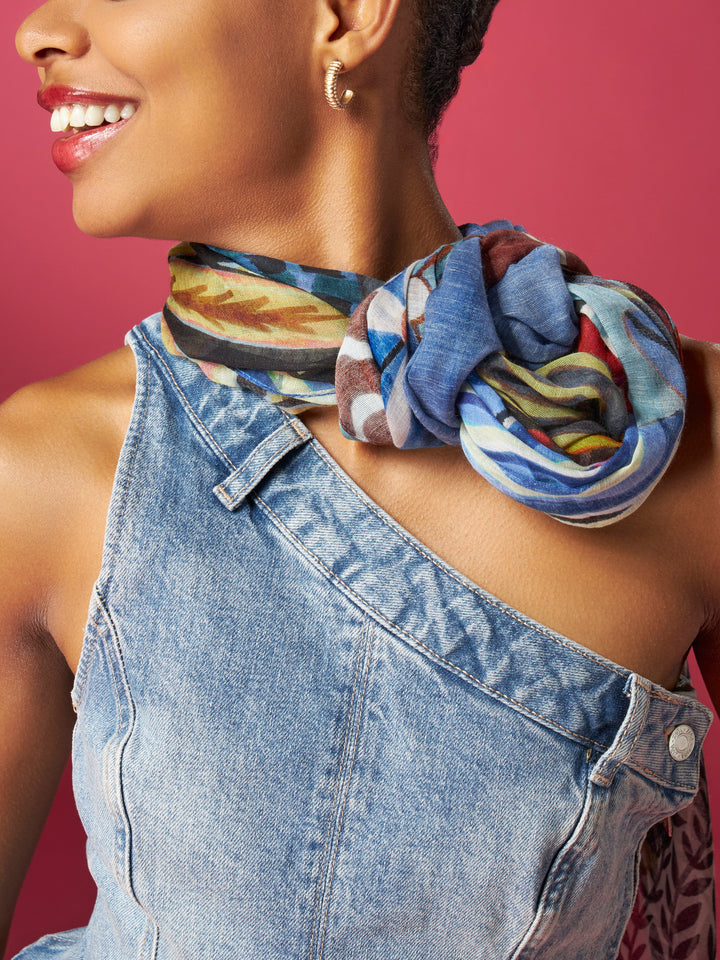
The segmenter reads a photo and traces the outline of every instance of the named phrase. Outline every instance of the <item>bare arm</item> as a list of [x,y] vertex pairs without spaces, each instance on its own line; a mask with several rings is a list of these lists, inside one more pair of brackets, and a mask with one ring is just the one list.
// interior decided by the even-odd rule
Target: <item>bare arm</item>
[[51,585],[48,558],[53,552],[51,543],[54,532],[49,505],[41,501],[35,481],[39,464],[32,440],[38,437],[31,425],[37,396],[32,390],[22,392],[0,408],[0,878],[0,953],[4,950],[17,897],[68,756],[74,717],[69,696],[72,680],[71,672],[45,627],[45,610]]

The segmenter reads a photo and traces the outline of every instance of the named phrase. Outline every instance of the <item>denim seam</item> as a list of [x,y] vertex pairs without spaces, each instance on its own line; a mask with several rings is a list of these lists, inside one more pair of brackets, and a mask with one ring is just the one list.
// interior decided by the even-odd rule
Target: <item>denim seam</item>
[[[85,635],[81,657],[75,677],[72,694],[73,706],[76,712],[83,700],[83,696],[90,668],[99,644],[100,636],[100,622],[90,613],[85,631]],[[94,587],[93,600],[97,601],[97,591]]]
[[[678,704],[676,699],[668,692],[668,695],[663,694],[661,690],[651,688],[645,680],[640,675],[636,675],[638,678],[638,685],[642,687],[647,693],[649,697],[655,699],[670,703],[676,706],[683,706],[686,704]],[[687,698],[687,703],[688,705],[696,701]]]
[[[127,678],[126,669],[116,625],[109,610],[98,592],[98,597],[101,612],[113,638],[108,663],[121,719],[124,711],[115,669],[120,669],[122,684],[125,689],[127,719],[126,728],[114,751],[114,771],[117,777],[117,799],[112,803],[113,818],[117,824],[121,825],[125,833],[125,855],[117,858],[122,862],[124,877],[121,886],[141,909],[143,908],[135,893],[132,880],[131,843],[132,832],[129,815],[124,801],[123,778],[123,764],[125,751],[134,729],[136,713]],[[119,853],[120,830],[116,829],[115,844],[116,855]],[[116,667],[112,653],[118,658]],[[103,767],[103,778],[105,775],[105,767]]]
[[580,842],[594,812],[593,786],[588,762],[585,766],[585,792],[580,812],[576,821],[567,838],[558,851],[541,890],[535,916],[520,942],[512,953],[510,960],[531,960],[526,950],[531,949],[534,957],[536,949],[547,943],[547,938],[558,918],[558,906],[561,902],[567,877],[576,862],[585,849]]
[[[145,912],[146,919],[145,930],[140,949],[138,960],[156,960],[158,950],[159,934],[159,928],[146,910]],[[152,942],[150,942],[150,935],[152,932]],[[149,944],[149,952],[147,950]]]
[[152,926],[150,917],[146,915],[143,935],[138,956],[138,960],[142,960],[146,957],[147,947],[150,931]]
[[[58,934],[48,934],[41,937],[42,941],[54,942],[62,944],[73,943],[75,939],[61,933],[60,933]],[[66,932],[69,934],[76,931],[71,930]]]
[[569,735],[575,740],[594,745],[603,750],[607,750],[608,746],[565,727],[556,721],[535,711],[491,686],[445,658],[384,615],[365,599],[358,594],[334,572],[295,535],[261,497],[255,492],[254,497],[297,547],[317,564],[330,580],[341,586],[343,591],[361,610],[367,610],[384,626],[389,627],[401,638],[436,662],[448,668],[452,673],[465,679],[480,690],[491,694],[504,703],[511,704],[520,709],[525,714],[543,721],[552,728]]
[[[113,819],[116,825],[114,841],[115,858],[117,862],[122,862],[125,866],[125,858],[121,856],[120,843],[120,831],[126,829],[123,820],[121,808],[122,789],[118,798],[114,796],[116,786],[113,781],[111,792],[111,786],[107,781],[107,766],[103,763],[103,779],[105,783],[106,796],[113,812]],[[117,742],[113,752],[113,765],[112,772],[114,781],[117,770],[117,777],[122,787],[122,774],[120,769],[121,765],[121,754],[123,750],[122,737]],[[112,661],[112,657],[108,658],[110,676],[114,690],[115,700],[119,710],[121,719],[124,712],[115,670]],[[113,735],[110,742],[116,739],[117,731]]]
[[[626,763],[631,755],[632,751],[635,746],[640,735],[644,731],[649,708],[649,700],[645,696],[641,718],[637,725],[636,733],[630,746],[625,755],[625,759],[618,762],[621,764]],[[627,739],[627,725],[617,744],[603,760],[601,765],[604,770],[613,764],[615,756],[622,751]],[[609,777],[599,773],[595,773],[595,779],[601,782],[605,787],[610,785],[618,765],[614,765]],[[637,685],[646,691],[646,687],[638,683]],[[624,724],[630,722],[627,717]],[[632,720],[636,720],[633,715]]]
[[155,346],[150,342],[142,329],[138,327],[136,329],[165,372],[172,385],[183,401],[190,420],[198,433],[216,456],[218,456],[234,470],[235,465],[226,454],[213,435],[205,425],[175,377],[167,363]]
[[[365,646],[365,641],[367,626],[367,613],[364,618],[349,704],[348,715],[342,747],[340,753],[340,760],[335,788],[328,821],[328,825],[318,875],[318,880],[315,901],[309,954],[312,959],[318,920],[318,914],[324,891],[328,889],[328,882],[324,875],[328,850],[331,844],[332,828],[335,818],[335,812],[342,785],[346,754],[352,721],[355,698]],[[322,954],[322,943],[319,950]]]
[[[118,512],[114,538],[109,546],[106,566],[107,566],[108,583],[111,578],[121,534],[131,483],[135,461],[140,442],[143,436],[147,419],[150,393],[147,370],[142,381],[142,385],[144,392],[144,401],[141,414],[138,418],[138,426],[135,440],[129,455],[124,480],[123,498]],[[136,382],[138,387],[141,381],[140,372],[138,369]],[[149,365],[147,358],[145,363]]]
[[[272,467],[283,458],[288,451],[295,448],[297,444],[296,438],[289,438],[283,447],[274,452],[272,456],[262,461],[255,470],[251,477],[247,480],[241,489],[231,496],[226,490],[232,476],[236,474],[238,470],[243,470],[244,465],[239,467],[221,484],[216,487],[216,491],[222,495],[227,504],[234,505],[241,502],[249,490],[250,492]],[[265,441],[247,458],[246,463],[250,460],[254,459],[256,454],[276,435],[277,431],[265,439]]]
[[[287,425],[283,424],[271,433],[265,436],[263,440],[258,445],[253,448],[252,452],[248,455],[243,464],[239,465],[236,469],[243,470],[270,444],[277,434],[285,431]],[[267,463],[267,460],[263,460],[262,467]],[[299,431],[294,431],[299,435]],[[291,439],[289,442],[293,442]]]
[[328,891],[326,902],[325,915],[321,942],[319,947],[318,960],[322,960],[324,949],[330,906],[330,897],[335,867],[340,845],[340,837],[342,830],[354,763],[356,758],[368,680],[370,670],[373,646],[373,635],[370,629],[367,647],[365,671],[362,693],[357,715],[357,720],[350,764],[346,779],[346,785],[340,817],[337,828],[337,839],[328,884]]
[[672,790],[695,795],[697,792],[697,787],[687,786],[678,782],[668,780],[655,771],[640,764],[628,757],[623,764],[638,773]]
[[567,642],[549,630],[543,630],[540,625],[526,620],[506,608],[499,602],[481,590],[464,580],[438,561],[434,556],[420,547],[419,543],[410,539],[399,525],[388,522],[388,518],[382,514],[372,500],[360,495],[357,489],[350,485],[342,474],[338,473],[333,462],[329,459],[319,442],[310,442],[309,446],[318,457],[324,461],[344,486],[387,526],[421,556],[430,562],[446,576],[474,595],[482,602],[492,607],[541,636],[545,636],[553,642],[626,679],[632,672],[623,673],[608,663]]

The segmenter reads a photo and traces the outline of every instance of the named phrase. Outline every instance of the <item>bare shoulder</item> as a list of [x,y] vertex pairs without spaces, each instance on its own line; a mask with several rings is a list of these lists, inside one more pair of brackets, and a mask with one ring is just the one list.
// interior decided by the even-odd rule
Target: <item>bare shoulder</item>
[[4,497],[32,502],[35,512],[42,517],[50,501],[53,513],[61,506],[64,495],[70,492],[77,496],[79,480],[92,481],[92,474],[118,452],[127,427],[135,390],[135,367],[131,349],[124,347],[65,374],[21,388],[0,406],[0,481]]
[[74,440],[80,434],[110,425],[113,417],[128,401],[132,403],[135,381],[135,367],[131,349],[126,346],[59,376],[30,384],[20,389],[0,405],[0,456],[8,450],[20,450],[24,447],[31,448],[40,440],[41,447],[37,452],[42,453],[42,438],[53,444]]
[[65,375],[21,389],[0,406],[0,682],[3,692],[0,702],[0,854],[4,882],[0,886],[0,953],[18,892],[69,752],[73,721],[70,693],[90,588],[102,542],[102,526],[117,459],[132,406],[134,390],[134,360],[128,347]]
[[81,548],[81,536],[98,505],[106,501],[132,406],[134,394],[135,368],[131,348],[125,347],[66,374],[22,388],[0,406],[0,586],[4,601],[0,617],[40,619],[51,600],[59,570],[66,566],[68,556]]

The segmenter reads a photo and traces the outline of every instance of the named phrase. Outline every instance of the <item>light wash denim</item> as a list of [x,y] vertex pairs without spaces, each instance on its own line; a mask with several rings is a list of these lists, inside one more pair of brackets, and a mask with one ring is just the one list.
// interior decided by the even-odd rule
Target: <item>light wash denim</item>
[[[634,900],[638,848],[649,827],[690,802],[698,786],[699,752],[711,715],[692,695],[668,692],[540,625],[470,583],[406,532],[361,492],[297,420],[250,393],[210,383],[196,364],[165,353],[156,316],[127,335],[138,364],[137,394],[110,505],[103,560],[73,693],[78,716],[74,739],[74,785],[99,896],[88,928],[43,939],[18,955],[25,960],[537,960],[614,960]],[[696,746],[684,761],[671,757],[668,737],[681,724],[692,728]]]

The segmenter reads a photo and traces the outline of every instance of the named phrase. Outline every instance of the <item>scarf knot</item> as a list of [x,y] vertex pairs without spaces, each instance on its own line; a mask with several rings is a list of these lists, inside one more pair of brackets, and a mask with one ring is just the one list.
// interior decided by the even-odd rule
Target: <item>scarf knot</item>
[[599,526],[619,519],[637,508],[660,478],[676,449],[683,423],[686,395],[677,334],[669,316],[652,297],[630,284],[595,277],[576,255],[536,239],[506,221],[461,227],[462,239],[442,246],[385,283],[347,272],[325,270],[194,244],[183,244],[170,251],[172,290],[163,312],[166,347],[199,363],[209,377],[224,384],[252,389],[294,413],[316,404],[337,404],[341,429],[349,438],[409,448],[447,444],[461,446],[473,467],[504,494],[566,522]]

